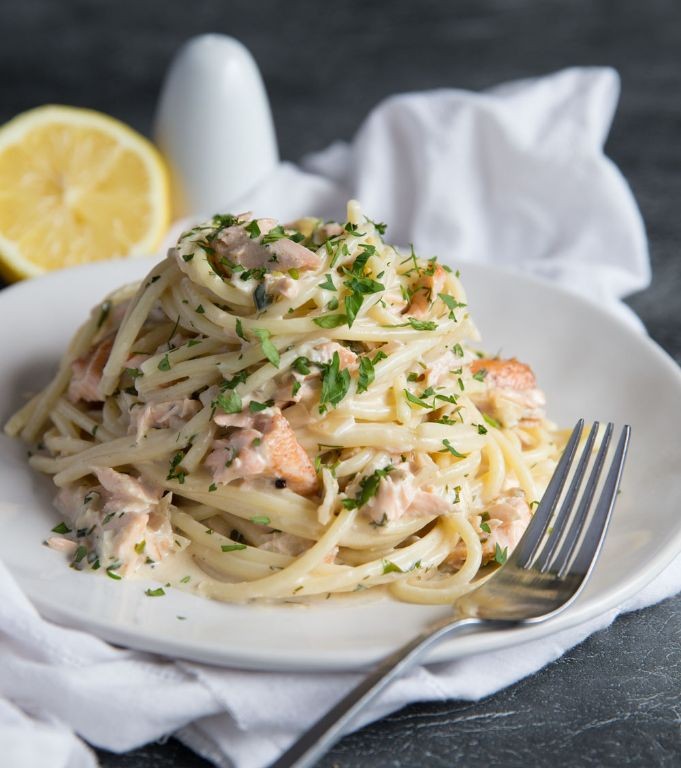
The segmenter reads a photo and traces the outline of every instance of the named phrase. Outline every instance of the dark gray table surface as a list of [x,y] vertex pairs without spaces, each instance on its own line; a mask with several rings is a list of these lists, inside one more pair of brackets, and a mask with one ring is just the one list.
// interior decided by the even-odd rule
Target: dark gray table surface
[[[622,99],[606,149],[631,183],[647,225],[654,273],[652,286],[628,301],[645,322],[652,337],[680,362],[681,346],[681,5],[671,0],[532,1],[524,0],[349,2],[228,2],[201,0],[171,4],[166,0],[97,0],[2,0],[0,7],[0,122],[25,109],[48,101],[88,106],[114,114],[148,134],[160,80],[173,52],[188,37],[208,30],[231,34],[242,40],[258,59],[271,98],[283,157],[294,159],[337,138],[350,138],[367,111],[385,95],[408,90],[448,86],[478,89],[506,80],[546,73],[569,65],[610,65],[622,76]],[[326,768],[395,767],[471,765],[504,766],[681,766],[681,596],[622,618],[539,673],[479,703],[453,702],[411,706],[345,739],[320,764]],[[98,752],[106,768],[195,768],[208,764],[173,740],[122,755]]]

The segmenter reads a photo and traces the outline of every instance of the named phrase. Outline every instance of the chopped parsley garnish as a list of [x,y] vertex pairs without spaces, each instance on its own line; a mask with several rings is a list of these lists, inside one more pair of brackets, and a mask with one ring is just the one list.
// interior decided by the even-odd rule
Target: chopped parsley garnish
[[224,380],[220,385],[220,389],[223,391],[230,389],[235,389],[237,385],[241,384],[247,380],[249,376],[248,372],[246,370],[242,370],[233,377],[234,378]]
[[249,409],[252,413],[263,411],[268,408],[272,407],[274,404],[274,400],[269,400],[265,402],[251,401],[249,404]]
[[490,426],[494,428],[501,429],[501,424],[497,420],[487,414],[483,413],[483,418],[486,423]]
[[480,527],[482,531],[488,534],[491,534],[491,529],[489,525],[486,521],[482,521],[484,522],[481,522]]
[[357,387],[357,393],[359,394],[366,391],[375,378],[375,370],[373,361],[367,356],[362,356],[359,360],[359,373]]
[[258,329],[254,328],[253,332],[260,342],[261,348],[264,355],[271,364],[278,368],[280,363],[280,356],[278,351],[272,342],[270,331],[266,329]]
[[[344,300],[348,326],[351,327],[363,303],[365,295],[377,293],[385,290],[385,286],[381,283],[370,278],[362,276],[362,271],[371,252],[366,251],[356,258],[349,273],[350,278],[343,283],[351,292]],[[372,248],[374,246],[363,246]]]
[[347,509],[353,509],[360,508],[366,504],[369,500],[375,496],[378,490],[381,479],[387,476],[394,468],[391,464],[384,468],[375,470],[372,474],[365,477],[360,481],[360,490],[358,494],[355,498],[348,498],[343,500],[343,506]]
[[213,237],[217,235],[219,231],[225,228],[237,225],[239,224],[239,218],[234,216],[231,214],[217,214],[212,217],[212,223],[217,229]]
[[368,277],[363,277],[353,276],[348,280],[344,281],[344,285],[350,289],[353,293],[370,294],[377,293],[385,290],[385,286],[381,283]]
[[495,553],[494,558],[496,562],[502,565],[506,562],[508,554],[508,547],[506,547],[502,550],[498,543],[495,546]]
[[214,482],[210,484],[208,490],[210,491],[208,492],[213,492],[217,491],[217,486]]
[[70,533],[72,529],[68,528],[66,524],[63,521],[51,529],[52,532],[59,534],[65,534]]
[[463,357],[464,356],[464,352],[462,347],[460,343],[456,343],[452,348],[453,352],[459,357]]
[[368,223],[372,224],[380,236],[384,235],[387,229],[387,225],[382,222],[376,222],[372,220],[367,217],[365,217]]
[[488,372],[486,369],[482,368],[479,370],[474,374],[473,375],[473,379],[474,379],[480,382],[483,382]]
[[414,330],[423,331],[432,331],[437,329],[438,327],[437,323],[433,321],[428,321],[418,320],[414,318],[408,318],[408,323]]
[[258,224],[257,220],[254,219],[245,226],[244,227],[245,231],[248,232],[250,238],[255,239],[261,235],[261,231]]
[[357,293],[353,293],[345,297],[344,302],[346,312],[345,315],[348,326],[351,327],[353,324],[357,314],[362,306],[363,300],[362,294]]
[[186,472],[180,469],[179,468],[184,457],[185,457],[187,448],[177,452],[170,461],[168,474],[166,480],[176,479],[180,484],[184,483]]
[[243,409],[241,398],[237,392],[233,389],[230,389],[225,392],[219,394],[213,402],[213,406],[218,405],[225,413],[229,414],[240,413]]
[[165,371],[170,370],[171,366],[169,359],[168,353],[167,352],[158,364],[158,370]]
[[476,426],[478,431],[478,434],[482,435],[487,434],[488,430],[482,424],[478,424],[474,426]]
[[119,574],[115,573],[113,567],[109,567],[106,571],[108,577],[114,580],[121,580],[122,578]]
[[292,364],[292,368],[298,373],[305,376],[311,373],[310,365],[310,361],[307,357],[299,356],[294,360]]
[[101,328],[106,321],[110,313],[112,306],[111,301],[107,300],[100,305],[100,312],[97,323],[97,329]]
[[408,402],[419,407],[427,409],[432,409],[434,406],[428,403],[421,398],[414,395],[406,389],[403,389],[404,393]]
[[221,550],[224,552],[228,552],[242,550],[247,548],[245,544],[241,543],[235,543],[233,544],[221,545]]
[[144,539],[134,545],[134,549],[137,554],[142,554],[144,551],[146,546],[146,542]]
[[204,307],[200,304],[196,307],[195,312],[199,314],[203,314],[206,312],[205,311]]
[[80,563],[87,554],[87,548],[81,544],[76,550],[73,562],[76,563]]
[[327,274],[324,281],[317,286],[326,290],[335,291],[337,290],[335,285],[330,274]]
[[[259,312],[264,310],[270,304],[270,298],[267,293],[264,283],[259,283],[254,290],[253,297],[256,308]],[[242,280],[246,274],[242,275]]]
[[439,452],[448,452],[454,456],[458,458],[465,458],[466,456],[457,451],[451,444],[447,438],[442,441],[444,448]]
[[262,237],[261,244],[266,245],[285,238],[290,239],[295,242],[301,242],[305,237],[299,232],[293,232],[292,234],[288,234],[285,230],[283,226],[280,225],[273,228]]
[[266,516],[254,516],[250,518],[251,523],[267,526],[269,526],[270,522],[270,518]]
[[359,231],[359,226],[348,221],[344,226],[344,230],[349,233],[356,236],[360,237],[366,234]]
[[340,357],[336,350],[330,363],[318,364],[322,370],[322,386],[320,398],[320,412],[323,413],[326,409],[327,403],[336,406],[345,397],[349,389],[350,383],[350,375],[347,368],[340,370]]
[[149,588],[145,590],[145,595],[150,597],[154,597],[165,596],[166,593],[162,587],[154,589]]
[[347,323],[349,318],[344,314],[334,314],[332,315],[327,315],[317,318],[313,318],[313,322],[320,327],[326,329],[336,328],[337,327]]
[[190,348],[194,346],[199,345],[202,341],[202,339],[197,339],[193,338],[195,339],[190,339],[187,344],[187,347]]
[[450,311],[449,315],[449,319],[456,320],[455,313],[455,309],[460,308],[468,306],[464,303],[459,302],[453,297],[449,295],[441,293],[438,293],[438,297],[442,300]]
[[180,579],[180,583],[189,583],[190,579],[191,581],[191,576],[189,575],[187,575]]
[[244,333],[242,324],[240,319],[238,317],[236,320],[236,324],[235,329],[237,336],[243,340],[244,341],[248,341]]
[[382,562],[383,574],[388,574],[393,572],[398,573],[405,573],[400,566],[390,560],[384,559]]

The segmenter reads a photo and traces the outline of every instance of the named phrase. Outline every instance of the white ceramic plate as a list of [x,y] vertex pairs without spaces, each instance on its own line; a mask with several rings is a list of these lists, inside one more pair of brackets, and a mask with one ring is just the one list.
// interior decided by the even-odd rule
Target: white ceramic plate
[[[681,375],[675,363],[651,341],[593,305],[547,284],[485,266],[468,265],[462,270],[472,312],[482,332],[486,348],[530,362],[548,396],[550,416],[569,426],[579,417],[632,424],[633,438],[621,494],[601,558],[586,590],[569,610],[550,622],[512,631],[462,636],[436,648],[430,658],[434,661],[523,642],[578,624],[618,604],[654,578],[681,547],[681,516],[677,513],[681,491]],[[84,629],[122,645],[210,663],[262,669],[338,669],[363,667],[400,645],[447,608],[406,605],[386,599],[361,604],[323,603],[315,607],[235,606],[214,603],[170,588],[164,598],[145,597],[143,581],[121,582],[67,568],[62,555],[40,545],[58,518],[50,503],[53,491],[50,481],[28,470],[24,446],[2,435],[0,459],[0,555],[44,616],[63,624]],[[0,293],[0,348],[3,360],[0,372],[0,417],[4,423],[26,392],[35,391],[47,381],[72,332],[95,303],[114,286],[142,277],[151,264],[147,261],[126,261],[76,268],[18,285]]]

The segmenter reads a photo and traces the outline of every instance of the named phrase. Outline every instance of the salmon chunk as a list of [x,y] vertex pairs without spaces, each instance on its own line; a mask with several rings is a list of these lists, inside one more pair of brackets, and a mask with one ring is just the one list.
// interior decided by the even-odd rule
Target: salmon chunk
[[[227,438],[214,441],[211,452],[205,460],[205,466],[211,470],[215,483],[226,484],[237,479],[265,476],[275,478],[282,487],[287,487],[297,493],[307,495],[316,491],[318,486],[316,473],[309,457],[298,441],[288,421],[276,407],[259,414],[243,414],[238,426]],[[214,418],[219,424],[220,414]]]
[[425,273],[419,278],[414,287],[411,301],[405,312],[406,315],[419,319],[427,318],[431,306],[438,293],[442,292],[446,279],[446,273],[443,267],[439,264],[435,264],[432,274]]
[[481,359],[470,363],[470,369],[474,376],[478,375],[487,386],[483,392],[471,393],[471,399],[482,412],[492,417],[505,427],[512,427],[522,422],[535,422],[544,418],[546,400],[543,391],[537,387],[536,379],[531,367],[514,359]]
[[67,392],[68,399],[74,403],[80,400],[91,402],[101,402],[105,399],[99,390],[99,386],[102,378],[103,370],[108,360],[113,344],[113,337],[108,337],[95,346],[85,355],[73,361],[72,366],[72,377]]
[[214,242],[214,247],[218,256],[247,269],[265,269],[271,272],[276,271],[286,272],[291,269],[305,270],[318,268],[321,263],[319,256],[304,246],[285,237],[263,245],[262,239],[277,223],[271,219],[257,219],[256,223],[261,234],[255,238],[240,224],[223,229]]
[[519,391],[533,389],[537,386],[535,375],[530,367],[514,358],[509,359],[480,359],[473,361],[470,365],[470,370],[474,375],[484,371],[486,381],[496,388],[511,389]]

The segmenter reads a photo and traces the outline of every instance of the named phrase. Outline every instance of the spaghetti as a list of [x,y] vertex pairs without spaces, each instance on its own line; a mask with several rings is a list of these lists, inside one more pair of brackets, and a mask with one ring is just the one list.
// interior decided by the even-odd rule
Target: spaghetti
[[144,573],[184,553],[202,568],[190,586],[209,597],[225,601],[310,599],[386,586],[395,598],[418,603],[448,603],[470,588],[490,564],[503,562],[521,536],[555,466],[560,448],[559,434],[544,416],[544,398],[529,367],[517,361],[486,358],[476,350],[478,337],[458,274],[434,260],[403,254],[383,241],[385,227],[366,218],[352,201],[344,225],[304,219],[285,227],[270,219],[224,215],[188,230],[139,285],[122,287],[97,306],[74,337],[52,382],[12,417],[5,430],[32,445],[30,465],[52,476],[59,490],[55,504],[65,517],[47,543],[67,553],[76,569],[105,571],[113,579]]

